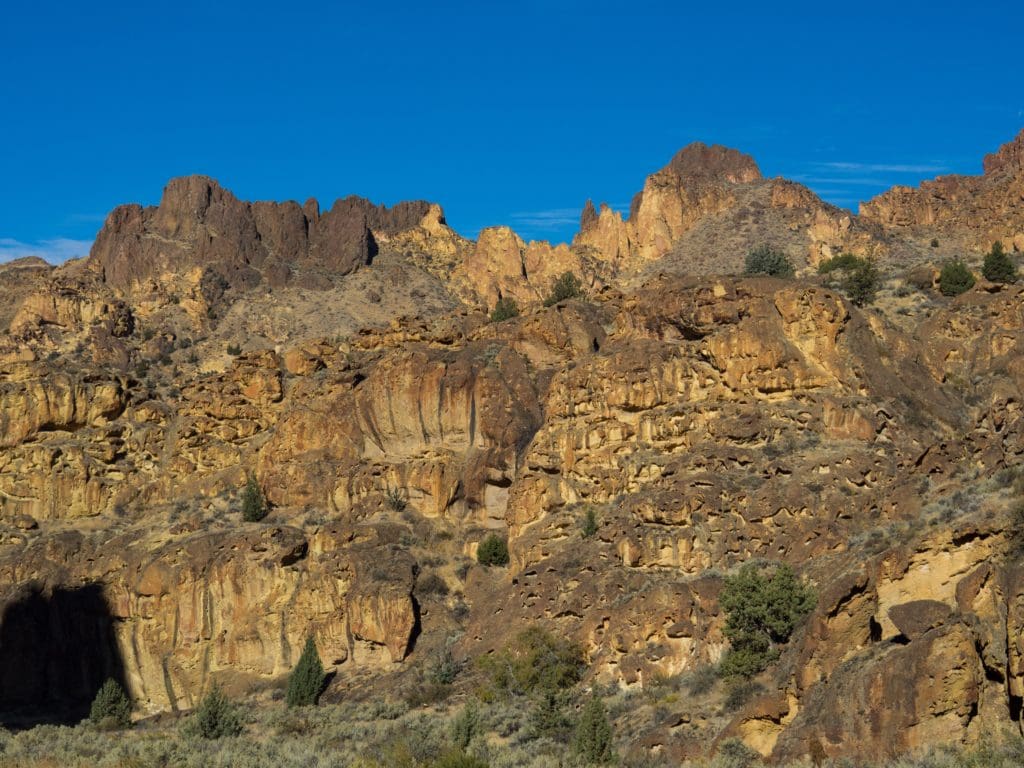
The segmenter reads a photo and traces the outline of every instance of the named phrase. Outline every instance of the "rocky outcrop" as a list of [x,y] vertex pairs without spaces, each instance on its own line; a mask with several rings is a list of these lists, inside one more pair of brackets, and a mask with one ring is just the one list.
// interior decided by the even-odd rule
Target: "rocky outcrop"
[[[54,626],[76,627],[87,612],[105,631],[85,633],[79,644],[35,667],[25,664],[20,673],[6,664],[0,671],[6,678],[3,705],[10,706],[12,689],[29,703],[48,704],[49,687],[28,685],[37,670],[65,664],[62,676],[75,681],[83,677],[78,665],[104,658],[105,672],[123,679],[136,704],[144,713],[192,708],[213,677],[236,689],[263,678],[282,675],[292,668],[307,637],[314,636],[323,660],[330,667],[356,658],[361,665],[399,662],[415,637],[411,560],[401,557],[364,574],[362,564],[372,562],[381,542],[376,530],[326,526],[308,535],[290,526],[250,526],[241,529],[185,533],[162,545],[161,536],[140,540],[137,535],[115,535],[101,546],[95,537],[72,535],[23,547],[18,563],[0,566],[0,577],[5,585],[28,584],[42,605],[48,604]],[[54,641],[34,616],[23,616],[17,607],[25,601],[24,590],[8,592],[3,630],[6,651],[14,634],[24,646],[50,647]],[[55,592],[83,592],[91,584],[93,601],[54,601]],[[51,566],[60,562],[65,570],[59,576]]]
[[581,219],[581,227],[572,244],[595,255],[608,274],[669,271],[691,274],[716,274],[741,272],[745,254],[764,242],[787,251],[797,267],[813,266],[844,251],[877,258],[887,257],[888,249],[876,228],[858,221],[851,213],[825,203],[804,186],[780,178],[765,180],[753,159],[734,150],[697,143],[682,149],[665,168],[647,178],[643,190],[635,196],[627,220],[603,204],[599,212],[590,207]]
[[525,242],[508,227],[501,226],[482,229],[475,247],[459,268],[457,274],[470,285],[474,293],[491,309],[500,297],[514,298],[519,305],[536,304],[544,299],[559,276],[566,272],[571,272],[590,283],[594,281],[594,269],[578,251],[564,244],[554,246],[544,241]]
[[429,203],[419,201],[400,204],[390,209],[356,197],[340,199],[322,215],[316,200],[298,203],[242,202],[209,177],[191,176],[170,180],[158,206],[146,208],[136,205],[120,206],[110,214],[91,251],[87,264],[105,283],[121,293],[137,292],[168,284],[192,268],[198,268],[237,289],[250,287],[261,281],[280,286],[297,279],[312,288],[322,284],[324,279],[349,273],[372,260],[377,251],[376,232],[386,239],[417,226],[428,216],[433,223],[440,218]]
[[687,146],[674,156],[667,166],[647,179],[642,190],[633,199],[628,220],[606,208],[596,218],[588,215],[586,224],[574,240],[574,245],[593,247],[605,261],[613,262],[625,255],[621,247],[625,243],[630,257],[643,261],[650,261],[667,253],[682,234],[703,217],[719,212],[735,203],[734,186],[753,183],[761,179],[760,171],[753,159],[734,150],[716,145],[708,146],[698,142]]
[[861,205],[860,216],[902,235],[921,239],[934,238],[939,239],[952,238],[955,242],[975,251],[986,251],[997,239],[1008,249],[1024,250],[1024,131],[998,151],[985,157],[982,176],[948,175],[924,182],[917,188],[898,186]]
[[0,334],[8,330],[23,301],[44,283],[54,268],[41,259],[33,257],[28,257],[0,264]]

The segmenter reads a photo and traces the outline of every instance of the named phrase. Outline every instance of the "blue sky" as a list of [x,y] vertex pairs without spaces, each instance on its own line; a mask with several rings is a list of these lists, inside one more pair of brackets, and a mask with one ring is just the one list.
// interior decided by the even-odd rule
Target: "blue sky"
[[895,183],[914,183],[943,172],[980,172],[980,158],[1024,128],[1024,4],[1017,2],[757,3],[601,2],[271,3],[136,3],[8,3],[0,27],[0,260],[34,251],[57,260],[85,251],[110,208],[121,202],[157,203],[167,178],[190,173],[210,174],[244,199],[333,199],[353,193],[385,203],[418,197],[440,202],[454,228],[471,237],[486,225],[508,223],[527,237],[558,240],[570,238],[587,197],[624,207],[646,177],[691,140],[725,144],[753,154],[764,173],[802,180],[831,202],[850,207]]

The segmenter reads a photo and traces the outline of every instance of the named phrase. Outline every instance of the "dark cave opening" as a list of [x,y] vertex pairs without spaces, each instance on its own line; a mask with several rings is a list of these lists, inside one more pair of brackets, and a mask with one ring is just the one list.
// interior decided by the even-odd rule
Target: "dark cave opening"
[[1008,700],[1009,711],[1011,720],[1018,723],[1021,721],[1022,711],[1024,708],[1024,697],[1017,696],[1010,694]]
[[37,585],[26,586],[19,597],[7,604],[0,619],[0,724],[9,729],[27,728],[40,724],[76,724],[88,715],[91,703],[104,681],[111,677],[125,687],[124,666],[115,638],[113,614],[100,585],[45,589]]

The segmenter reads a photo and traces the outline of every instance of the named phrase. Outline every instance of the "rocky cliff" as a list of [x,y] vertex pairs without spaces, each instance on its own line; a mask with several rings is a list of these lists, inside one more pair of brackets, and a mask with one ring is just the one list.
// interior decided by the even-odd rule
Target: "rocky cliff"
[[[786,561],[815,589],[818,605],[748,702],[733,713],[677,698],[634,735],[637,753],[682,760],[733,737],[773,759],[831,756],[884,757],[935,742],[973,742],[997,727],[1019,727],[1024,689],[1019,467],[1024,449],[1024,288],[984,284],[956,299],[911,290],[895,266],[900,255],[921,253],[893,221],[859,221],[789,181],[762,179],[754,161],[732,150],[698,145],[683,150],[644,186],[628,219],[588,205],[573,245],[528,244],[506,227],[486,230],[475,244],[450,231],[438,206],[414,202],[387,209],[350,197],[321,216],[315,204],[242,203],[207,178],[175,179],[157,208],[122,207],[113,212],[88,260],[54,269],[30,261],[0,269],[0,290],[11,302],[0,340],[0,714],[11,723],[40,710],[77,706],[108,674],[121,678],[145,714],[190,708],[215,679],[238,691],[281,679],[311,633],[339,689],[372,691],[415,681],[446,642],[464,660],[501,648],[515,628],[536,623],[581,643],[588,656],[587,682],[640,691],[720,660],[727,646],[720,597],[724,575],[746,562]],[[706,260],[700,248],[757,238],[781,228],[800,267],[849,247],[878,257],[890,280],[876,306],[860,310],[808,269],[795,280],[735,277],[738,264]],[[978,195],[995,195],[1020,177],[1020,141],[987,160]],[[492,531],[508,537],[512,561],[506,570],[474,565],[476,546]],[[588,296],[542,307],[550,283],[565,269],[583,276]],[[241,489],[251,474],[272,506],[260,523],[241,520]],[[497,324],[480,311],[501,296],[515,296],[524,312]],[[996,221],[970,215],[943,221],[967,240]],[[580,532],[589,514],[597,523],[592,536]]]
[[405,231],[420,229],[454,240],[454,233],[447,232],[440,209],[424,201],[404,202],[390,209],[353,196],[338,200],[322,215],[316,199],[303,203],[243,202],[208,177],[192,176],[170,180],[158,206],[146,208],[136,205],[121,206],[112,212],[100,232],[87,260],[87,267],[118,293],[130,293],[178,281],[193,268],[201,269],[199,286],[208,299],[229,288],[249,288],[263,281],[273,287],[295,282],[311,287],[322,287],[334,277],[343,276],[370,262],[379,251],[378,238],[389,241]]
[[984,158],[982,176],[948,175],[924,182],[917,188],[898,186],[861,205],[861,218],[877,222],[904,237],[919,239],[950,239],[959,247],[972,250],[986,250],[998,239],[1007,250],[1024,250],[1024,130],[1015,139]]

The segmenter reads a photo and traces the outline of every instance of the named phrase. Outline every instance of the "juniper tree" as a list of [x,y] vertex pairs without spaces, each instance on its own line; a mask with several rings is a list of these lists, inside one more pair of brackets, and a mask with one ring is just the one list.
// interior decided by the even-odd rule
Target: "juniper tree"
[[510,297],[502,297],[497,300],[495,307],[489,318],[494,322],[500,322],[517,316],[521,313],[514,299]]
[[761,671],[779,656],[776,646],[788,641],[793,631],[815,606],[814,592],[799,580],[788,565],[779,564],[768,575],[753,565],[747,564],[735,575],[727,578],[719,601],[726,614],[725,635],[730,641],[731,646],[720,666],[720,673],[726,677],[751,677]]
[[316,705],[323,690],[325,681],[324,669],[312,635],[306,641],[303,651],[289,678],[286,696],[286,702],[289,707]]
[[614,756],[612,749],[612,727],[601,699],[595,695],[590,698],[584,706],[574,734],[573,743],[574,750],[590,764],[602,764],[611,762]]
[[130,724],[131,703],[125,692],[119,683],[112,678],[105,681],[94,698],[90,710],[89,719],[93,724],[104,727],[127,728]]
[[199,704],[186,726],[186,733],[208,739],[214,739],[240,735],[243,729],[242,720],[237,708],[222,691],[218,685],[214,684],[210,691]]
[[242,515],[244,520],[248,522],[256,522],[261,520],[268,514],[268,506],[265,496],[254,475],[249,474],[242,498]]
[[962,260],[956,259],[945,264],[940,272],[939,287],[942,294],[948,296],[955,296],[964,293],[975,285],[975,279],[971,271]]
[[479,545],[477,551],[477,559],[480,564],[486,566],[494,565],[503,566],[508,564],[510,559],[506,540],[496,534],[489,534]]
[[567,299],[579,297],[583,295],[583,287],[581,281],[571,272],[567,271],[558,278],[553,285],[551,291],[544,301],[544,306],[549,307]]
[[995,241],[991,250],[985,257],[982,272],[986,280],[997,283],[1015,283],[1018,277],[1017,267],[1009,255],[1005,252],[1001,241]]

